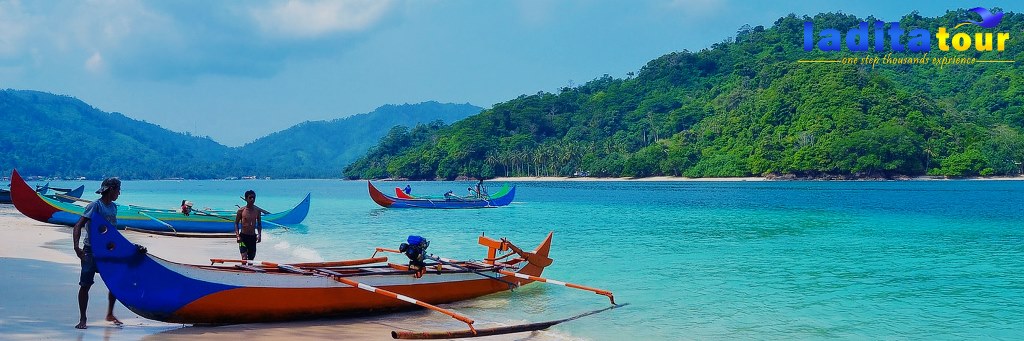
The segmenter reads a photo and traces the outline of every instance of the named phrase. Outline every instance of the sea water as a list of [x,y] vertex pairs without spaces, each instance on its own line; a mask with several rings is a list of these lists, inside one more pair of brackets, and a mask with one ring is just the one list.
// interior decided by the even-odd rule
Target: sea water
[[[430,239],[429,253],[449,258],[482,259],[486,249],[476,244],[477,236],[506,237],[524,249],[533,249],[550,232],[555,232],[550,255],[555,262],[545,270],[544,277],[610,290],[627,306],[562,324],[541,333],[523,335],[531,339],[633,340],[720,339],[1024,339],[1024,181],[688,182],[510,182],[517,187],[516,200],[508,207],[468,210],[384,209],[369,199],[366,182],[333,180],[242,180],[234,181],[125,181],[119,202],[173,208],[187,198],[198,207],[230,208],[243,203],[239,197],[249,188],[258,192],[257,204],[274,213],[294,206],[307,192],[312,194],[311,212],[303,224],[286,231],[273,229],[269,254],[287,254],[291,259],[328,260],[369,257],[377,246],[395,248],[413,233]],[[538,282],[512,291],[444,306],[493,326],[558,319],[609,306],[607,297]],[[414,195],[439,195],[449,190],[462,194],[473,182],[376,182],[385,194],[410,183]],[[458,329],[465,326],[438,313],[437,326],[407,326],[414,330]],[[380,318],[396,325],[409,317],[408,313]],[[225,250],[225,257],[237,256],[235,250]]]

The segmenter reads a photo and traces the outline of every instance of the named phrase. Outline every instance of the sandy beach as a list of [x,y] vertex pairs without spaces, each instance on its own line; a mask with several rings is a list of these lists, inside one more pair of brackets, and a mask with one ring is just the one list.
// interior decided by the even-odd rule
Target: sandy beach
[[[563,181],[576,182],[600,182],[623,181],[646,182],[749,182],[772,181],[864,181],[887,180],[885,179],[857,179],[853,180],[801,179],[776,178],[760,177],[718,177],[696,178],[665,176],[657,176],[653,177],[633,178],[620,177],[616,178],[578,177],[497,177],[487,181],[526,181],[549,182]],[[909,181],[938,181],[961,180],[984,181],[1017,181],[1024,180],[1024,176],[973,177],[965,178],[949,178],[938,176],[919,176],[896,179],[892,180]]]
[[[98,275],[90,293],[90,304],[88,308],[88,330],[73,329],[78,319],[77,295],[80,264],[72,249],[71,228],[38,222],[24,216],[10,204],[0,204],[0,272],[8,277],[0,283],[0,339],[9,340],[209,340],[239,339],[244,340],[312,340],[335,339],[368,340],[391,340],[390,332],[394,330],[423,330],[417,327],[460,329],[460,323],[442,315],[420,310],[380,316],[326,319],[310,321],[199,327],[148,320],[133,313],[119,303],[115,307],[115,315],[125,324],[118,328],[104,321],[107,289]],[[211,258],[238,258],[237,247],[233,239],[181,238],[126,232],[129,239],[148,248],[151,253],[176,262],[200,264],[208,263]],[[266,233],[257,258],[285,262],[315,261],[304,257],[296,248],[274,240],[274,233]],[[562,336],[540,332],[478,338],[482,340],[567,339]]]
[[710,178],[694,178],[680,177],[658,176],[656,177],[632,178],[621,177],[617,178],[578,177],[497,177],[487,181],[541,181],[545,182],[562,181],[578,181],[582,182],[589,181],[597,182],[606,181],[639,181],[662,182],[684,181],[701,182],[713,182],[717,181],[722,182],[767,181],[771,181],[764,177],[732,177]]

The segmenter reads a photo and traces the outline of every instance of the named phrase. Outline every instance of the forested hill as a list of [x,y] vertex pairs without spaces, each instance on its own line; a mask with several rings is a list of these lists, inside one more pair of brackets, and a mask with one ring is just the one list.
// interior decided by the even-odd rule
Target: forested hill
[[482,108],[469,104],[445,104],[432,101],[417,104],[387,105],[379,107],[372,112],[329,121],[318,121],[306,122],[256,140],[238,149],[248,160],[255,161],[248,167],[242,167],[241,172],[249,174],[273,174],[277,177],[301,178],[339,178],[343,168],[366,153],[373,146],[393,127],[428,123],[437,121],[441,124],[449,124],[481,112]]
[[[934,41],[927,58],[970,58],[1017,61],[1013,63],[979,63],[968,65],[850,65],[839,63],[802,63],[798,60],[838,60],[844,57],[922,57],[919,53],[882,52],[839,52],[803,51],[804,22],[813,21],[816,38],[822,28],[837,28],[844,35],[863,20],[873,24],[876,19],[831,13],[807,17],[792,15],[777,20],[771,28],[743,26],[735,35],[700,52],[675,52],[656,58],[622,80],[605,75],[579,86],[517,97],[448,127],[394,131],[366,156],[345,170],[347,178],[397,177],[419,179],[506,176],[571,176],[575,174],[636,177],[663,175],[696,177],[779,176],[846,178],[911,176],[929,174],[955,176],[1016,174],[1024,157],[1024,76],[1021,71],[1024,23],[1020,14],[1006,13],[997,29],[983,29],[971,24],[953,32],[1009,32],[1012,36],[1003,52],[940,51]],[[976,18],[959,9],[936,18],[925,18],[913,13],[899,20],[904,29],[922,28],[931,32]]]
[[129,118],[119,113],[103,112],[75,98],[34,91],[8,89],[0,92],[0,171],[9,176],[11,168],[17,168],[21,174],[67,177],[83,176],[94,179],[110,176],[147,179],[169,177],[202,177],[209,174],[219,174],[233,154],[229,148],[209,139],[173,132],[153,124]]
[[373,112],[331,121],[307,122],[257,140],[243,147],[229,148],[208,138],[173,132],[153,124],[133,119],[119,113],[104,112],[72,97],[33,91],[8,89],[0,91],[0,171],[7,175],[15,167],[24,175],[68,177],[84,176],[93,179],[114,176],[130,179],[192,178],[203,179],[248,176],[283,178],[339,177],[344,166],[372,145],[394,125],[438,121],[448,123],[479,112],[481,108],[465,104],[442,104],[434,102],[382,106]]

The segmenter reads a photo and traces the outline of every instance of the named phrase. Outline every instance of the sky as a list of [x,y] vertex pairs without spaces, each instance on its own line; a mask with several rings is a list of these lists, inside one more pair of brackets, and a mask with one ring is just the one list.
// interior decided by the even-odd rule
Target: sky
[[855,1],[603,0],[337,0],[216,1],[200,0],[153,1],[141,0],[0,0],[0,88],[41,91],[73,96],[101,110],[119,113],[175,131],[208,137],[227,146],[238,146],[305,121],[330,120],[371,111],[382,105],[438,101],[444,103],[470,103],[484,108],[528,94],[582,84],[606,74],[620,79],[661,55],[682,50],[698,51],[732,36],[743,24],[771,26],[774,21],[790,13],[812,15],[822,12],[839,12],[894,21],[916,10],[923,16],[937,16],[958,8],[997,7],[1020,13],[1014,1]]

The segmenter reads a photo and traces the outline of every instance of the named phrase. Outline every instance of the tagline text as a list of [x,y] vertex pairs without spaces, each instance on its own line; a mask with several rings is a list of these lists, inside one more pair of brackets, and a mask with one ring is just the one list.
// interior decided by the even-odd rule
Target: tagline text
[[977,58],[969,57],[946,56],[940,57],[929,57],[927,53],[919,56],[907,56],[907,57],[895,55],[889,53],[881,56],[845,57],[838,60],[843,64],[872,65],[873,68],[878,65],[925,65],[929,64],[938,66],[941,68],[950,65],[972,65],[979,62]]

